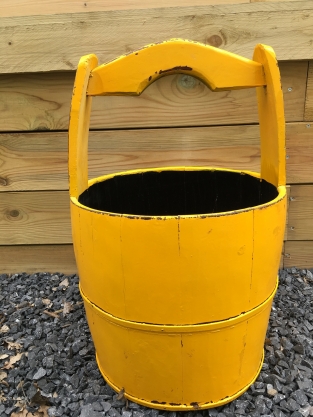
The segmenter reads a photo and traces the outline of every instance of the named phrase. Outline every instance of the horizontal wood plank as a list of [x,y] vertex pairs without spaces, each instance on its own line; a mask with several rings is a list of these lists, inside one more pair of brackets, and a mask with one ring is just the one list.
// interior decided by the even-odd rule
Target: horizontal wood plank
[[[126,0],[122,1],[110,0],[87,0],[83,1],[71,0],[48,0],[25,0],[1,0],[0,5],[0,17],[26,16],[35,15],[45,15],[65,13],[69,13],[94,12],[116,10],[144,9],[165,7],[169,5],[168,0]],[[173,7],[182,6],[180,7],[218,4],[232,4],[249,3],[249,0],[171,0],[170,6]]]
[[313,239],[313,184],[309,185],[294,185],[290,187],[289,217],[288,230],[288,240],[309,240]]
[[[256,123],[258,119],[257,103],[255,89],[249,89],[219,92],[212,92],[200,81],[188,75],[171,75],[158,80],[145,90],[140,97],[94,97],[92,106],[91,123],[91,129],[116,128],[159,127],[221,125]],[[0,131],[67,130],[68,124],[71,98],[75,72],[61,73],[21,74],[0,74]],[[287,122],[298,121],[303,121],[307,71],[308,63],[295,61],[280,64],[286,118]]]
[[[0,245],[46,244],[66,244],[72,242],[71,231],[69,205],[69,195],[67,191],[42,191],[40,192],[17,192],[2,193],[0,201],[0,227],[2,232],[0,236]],[[301,202],[299,197],[300,209],[296,209],[290,204],[289,209],[288,230],[287,239],[291,240],[295,239],[294,235],[290,236],[290,227],[295,224],[296,235],[296,240],[309,240],[312,236],[312,214],[312,202],[302,197],[306,202]],[[303,186],[295,185],[291,187],[290,196],[304,194]],[[313,185],[307,186],[307,195],[313,195]],[[303,211],[310,214],[303,216]]]
[[69,195],[67,191],[43,192],[2,193],[0,201],[0,227],[1,231],[0,238],[0,245],[46,244],[71,243],[71,231],[69,205]]
[[284,268],[294,267],[303,268],[313,268],[313,240],[307,240],[305,241],[289,241],[285,242],[284,251]]
[[[234,126],[125,130],[91,131],[89,145],[89,178],[124,170],[162,166],[188,165],[193,166],[214,166],[223,168],[246,169],[254,171],[260,171],[259,129],[257,125],[240,125]],[[68,190],[68,141],[66,132],[30,132],[28,133],[18,133],[0,134],[0,192],[13,191]],[[287,169],[287,183],[313,183],[313,143],[311,129],[307,123],[288,123],[286,127]]]
[[100,62],[106,62],[120,55],[140,48],[148,44],[174,38],[190,39],[219,47],[231,52],[250,58],[257,43],[263,43],[273,46],[279,60],[294,60],[313,59],[313,51],[311,44],[313,33],[313,3],[309,0],[303,1],[259,2],[239,4],[226,4],[183,7],[171,7],[131,10],[99,11],[30,16],[3,17],[0,22],[0,72],[4,73],[48,71],[53,70],[71,70],[76,67],[78,61],[81,56],[93,52],[99,56]]
[[72,245],[24,245],[22,246],[16,245],[14,246],[0,246],[0,258],[1,260],[0,273],[13,273],[24,272],[28,273],[43,272],[61,272],[67,274],[72,274],[77,272],[76,264]]

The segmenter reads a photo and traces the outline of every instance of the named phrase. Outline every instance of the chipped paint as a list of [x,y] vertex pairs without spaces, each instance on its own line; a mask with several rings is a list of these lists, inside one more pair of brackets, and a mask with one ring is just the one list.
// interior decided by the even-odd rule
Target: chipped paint
[[178,66],[164,70],[160,70],[159,73],[160,74],[162,74],[170,72],[174,72],[179,73],[181,71],[190,71],[194,70],[190,67],[186,66]]

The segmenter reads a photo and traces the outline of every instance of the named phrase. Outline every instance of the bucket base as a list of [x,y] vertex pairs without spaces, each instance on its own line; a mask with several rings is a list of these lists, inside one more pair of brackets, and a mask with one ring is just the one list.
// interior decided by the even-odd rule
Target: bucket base
[[[193,406],[184,404],[178,404],[172,405],[168,403],[159,403],[147,401],[130,395],[126,392],[124,393],[124,397],[131,401],[139,404],[143,406],[155,409],[167,410],[172,411],[181,411],[198,410],[212,408],[222,406],[234,400],[240,396],[253,384],[260,372],[263,364],[264,358],[264,350],[263,352],[261,362],[259,367],[255,375],[249,384],[248,384],[239,391],[233,395],[227,397],[215,402],[203,403],[197,403]],[[110,387],[118,393],[124,388],[122,387],[118,387],[111,382],[101,367],[97,354],[96,355],[96,360],[100,371],[105,380]]]

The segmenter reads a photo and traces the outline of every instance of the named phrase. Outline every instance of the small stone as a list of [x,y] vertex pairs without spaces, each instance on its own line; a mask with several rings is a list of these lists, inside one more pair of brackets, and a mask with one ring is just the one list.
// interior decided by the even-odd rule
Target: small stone
[[144,417],[144,414],[141,412],[137,411],[133,411],[133,417]]
[[46,375],[46,370],[43,368],[39,368],[35,374],[33,376],[33,380],[38,380],[42,378]]
[[93,410],[96,411],[103,411],[103,407],[102,407],[101,403],[97,402],[95,402],[91,405],[93,406]]
[[87,404],[89,405],[86,405],[81,408],[81,412],[79,417],[102,417],[103,415],[104,414],[97,411],[94,411],[93,408],[92,404]]
[[292,398],[301,406],[303,406],[307,404],[308,402],[308,398],[303,391],[299,389],[300,390],[297,390],[291,394]]
[[275,394],[278,394],[278,391],[276,389],[272,388],[268,388],[267,391],[267,393],[268,395],[273,397],[277,395]]
[[311,407],[308,403],[306,406],[299,409],[298,412],[304,417],[308,417],[310,414]]
[[104,412],[108,412],[110,410],[111,406],[112,405],[108,402],[103,401],[102,403],[101,401],[101,404],[103,408]]
[[[129,409],[137,410],[140,409],[140,405],[136,403],[129,401],[128,406]],[[154,417],[153,415],[152,417]]]
[[298,403],[292,398],[289,398],[286,403],[286,407],[291,411],[297,411],[300,407]]
[[72,402],[74,403],[70,403],[66,406],[72,411],[75,411],[79,409],[79,404],[76,402]]
[[273,402],[276,404],[280,403],[280,402],[286,398],[286,396],[282,394],[279,393],[277,394],[273,397]]
[[304,390],[306,390],[312,388],[312,381],[308,380],[302,380],[304,381],[298,380],[296,381],[299,388],[299,389]]
[[122,413],[122,417],[132,417],[132,412],[128,411],[123,411]]
[[110,416],[111,417],[121,417],[120,413],[115,409],[112,407],[109,411],[108,413]]
[[298,353],[300,354],[304,354],[304,346],[302,344],[298,344],[294,346],[294,350]]
[[275,409],[273,413],[275,417],[286,417],[286,413],[285,415],[280,409]]

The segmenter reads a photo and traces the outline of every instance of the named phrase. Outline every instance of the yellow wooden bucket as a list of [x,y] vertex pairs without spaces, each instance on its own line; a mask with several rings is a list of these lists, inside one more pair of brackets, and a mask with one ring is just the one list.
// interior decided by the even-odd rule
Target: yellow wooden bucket
[[[126,398],[150,407],[171,410],[181,410],[210,408],[229,402],[243,393],[256,378],[262,365],[264,340],[273,297],[277,287],[277,278],[285,225],[286,205],[285,166],[285,142],[283,100],[277,63],[273,49],[264,45],[256,45],[253,61],[198,43],[175,39],[147,47],[100,66],[94,54],[81,58],[77,71],[72,101],[69,134],[69,174],[73,241],[80,280],[80,287],[100,369],[107,382],[117,391],[123,390]],[[156,79],[174,72],[196,76],[214,91],[236,88],[256,87],[258,99],[261,143],[261,173],[206,167],[173,167],[144,169],[112,174],[88,180],[87,158],[89,121],[92,95],[138,95]]]

